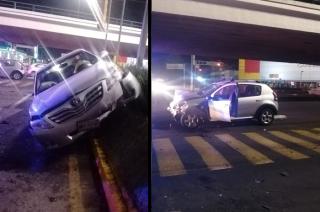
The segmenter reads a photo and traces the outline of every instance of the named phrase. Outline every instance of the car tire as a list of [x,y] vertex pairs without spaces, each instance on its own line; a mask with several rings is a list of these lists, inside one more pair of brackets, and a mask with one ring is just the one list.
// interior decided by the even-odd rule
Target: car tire
[[188,110],[183,114],[181,116],[180,121],[180,125],[184,128],[191,129],[195,129],[200,127],[204,125],[205,123],[205,118],[204,114],[201,110],[194,108],[195,109]]
[[260,124],[266,126],[272,124],[272,123],[274,119],[274,110],[268,107],[261,109],[259,113],[258,114],[258,120]]
[[21,72],[17,71],[13,71],[11,75],[11,78],[14,80],[21,80],[23,78],[23,74]]

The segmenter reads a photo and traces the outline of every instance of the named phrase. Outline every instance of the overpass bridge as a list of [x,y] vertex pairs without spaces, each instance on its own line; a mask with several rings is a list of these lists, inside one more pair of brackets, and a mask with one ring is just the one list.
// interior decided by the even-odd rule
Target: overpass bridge
[[230,58],[243,58],[311,64],[320,64],[320,5],[290,0],[176,0],[152,0],[152,53],[196,54],[197,55]]
[[[102,27],[98,20],[93,19],[91,14],[81,13],[77,13],[73,11],[36,5],[0,0],[0,38],[13,43],[33,46],[40,45],[47,47],[72,50],[78,48],[84,48],[94,52],[103,50],[107,44],[109,53],[115,52],[120,32],[119,20],[115,19],[111,19],[108,28],[108,34],[106,29],[106,22]],[[120,47],[119,54],[126,56],[136,57],[141,33],[141,27],[142,23],[127,21],[125,20],[121,30]],[[147,51],[144,57],[147,57]],[[105,39],[107,33],[107,39]]]

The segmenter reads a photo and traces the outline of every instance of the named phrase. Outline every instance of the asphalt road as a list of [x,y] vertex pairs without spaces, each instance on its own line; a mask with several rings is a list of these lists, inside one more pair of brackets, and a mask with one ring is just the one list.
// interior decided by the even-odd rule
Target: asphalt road
[[99,184],[96,180],[96,174],[92,167],[93,158],[91,158],[90,149],[85,138],[71,145],[59,150],[47,151],[37,144],[27,130],[28,120],[28,109],[32,98],[33,80],[27,79],[11,82],[7,79],[0,79],[0,184],[0,211],[106,211],[105,206],[99,194]]
[[303,211],[320,211],[320,186],[319,181],[320,175],[319,158],[320,150],[320,101],[280,102],[280,114],[288,116],[286,120],[276,120],[272,126],[262,127],[251,121],[241,121],[234,123],[221,123],[211,124],[203,129],[195,131],[187,131],[180,128],[170,121],[170,117],[164,108],[167,104],[165,98],[153,97],[152,114],[152,205],[153,211]]

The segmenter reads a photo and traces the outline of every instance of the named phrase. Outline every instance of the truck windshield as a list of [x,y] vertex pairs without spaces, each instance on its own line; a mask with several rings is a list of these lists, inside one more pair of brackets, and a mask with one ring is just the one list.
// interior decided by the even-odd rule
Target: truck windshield
[[61,60],[58,59],[54,65],[54,63],[44,70],[38,73],[36,79],[36,95],[46,90],[55,85],[60,83],[64,80],[88,68],[93,65],[97,62],[97,58],[93,55],[86,52],[81,52],[76,54],[75,54]]

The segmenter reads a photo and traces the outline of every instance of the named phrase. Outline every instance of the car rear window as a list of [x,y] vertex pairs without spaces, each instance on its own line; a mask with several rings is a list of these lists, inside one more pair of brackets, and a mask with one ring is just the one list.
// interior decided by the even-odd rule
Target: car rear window
[[261,87],[260,85],[244,84],[240,84],[238,85],[239,87],[239,97],[243,97],[260,96],[261,94]]

